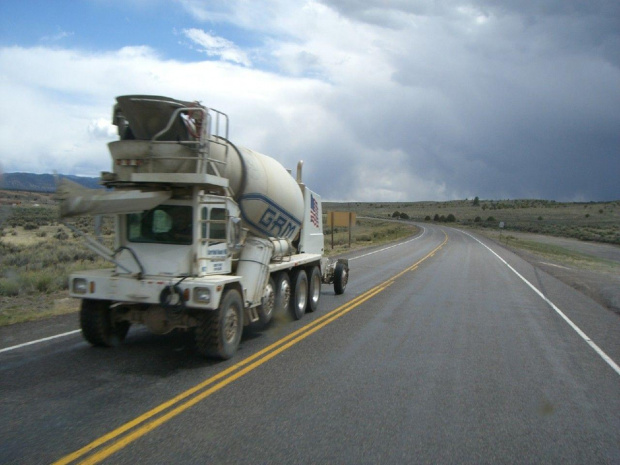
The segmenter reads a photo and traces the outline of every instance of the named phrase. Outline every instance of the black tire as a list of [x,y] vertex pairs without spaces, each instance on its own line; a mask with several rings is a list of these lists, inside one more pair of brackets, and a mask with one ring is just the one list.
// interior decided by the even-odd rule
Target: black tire
[[196,329],[195,334],[196,345],[199,352],[206,357],[226,360],[232,357],[238,348],[243,330],[243,301],[238,291],[234,289],[228,289],[224,294],[217,310],[205,312],[205,316]]
[[110,307],[110,301],[101,300],[83,299],[81,303],[80,316],[80,321],[82,332],[84,339],[94,346],[107,347],[114,347],[119,345],[125,338],[130,327],[130,323],[126,321],[114,322],[112,316],[112,311]]
[[276,285],[274,280],[270,277],[266,286],[265,291],[263,295],[263,303],[259,306],[257,310],[258,312],[260,325],[264,327],[268,325],[272,319],[274,314],[275,309],[276,291]]
[[315,266],[308,270],[309,281],[308,284],[308,301],[307,312],[314,312],[318,310],[320,298],[321,286],[322,278],[319,266]]
[[290,302],[292,293],[290,279],[286,271],[282,271],[276,275],[275,280],[275,312],[281,315],[289,309]]
[[308,299],[308,277],[304,269],[299,268],[294,271],[292,277],[292,291],[290,305],[290,310],[294,319],[298,320],[302,318],[306,311]]
[[348,282],[348,278],[349,272],[348,267],[343,263],[340,262],[336,264],[334,272],[334,290],[336,295],[343,294],[346,288]]

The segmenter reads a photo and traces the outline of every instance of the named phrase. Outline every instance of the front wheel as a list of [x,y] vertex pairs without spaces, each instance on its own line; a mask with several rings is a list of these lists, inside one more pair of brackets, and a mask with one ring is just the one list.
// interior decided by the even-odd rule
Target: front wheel
[[243,329],[243,304],[242,299],[238,291],[234,289],[229,289],[224,295],[217,310],[206,312],[205,317],[198,326],[195,333],[196,345],[201,354],[211,358],[215,358],[226,360],[232,357],[235,353],[239,345]]
[[113,313],[110,307],[110,301],[102,300],[83,299],[81,303],[80,314],[80,321],[83,337],[91,344],[95,346],[108,347],[114,347],[120,344],[125,338],[130,327],[130,323],[126,321],[115,322],[113,319]]

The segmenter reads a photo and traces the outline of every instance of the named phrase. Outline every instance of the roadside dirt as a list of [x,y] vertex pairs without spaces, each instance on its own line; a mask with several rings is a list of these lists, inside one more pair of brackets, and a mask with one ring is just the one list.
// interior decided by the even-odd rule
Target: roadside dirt
[[[521,233],[517,233],[521,238],[561,247],[578,252],[595,259],[602,259],[612,263],[608,266],[586,267],[577,263],[572,264],[553,258],[553,256],[543,255],[516,247],[510,242],[500,241],[502,245],[530,263],[591,298],[603,306],[620,316],[620,247],[592,242],[586,242],[570,239]],[[500,242],[495,238],[490,238],[496,242]]]

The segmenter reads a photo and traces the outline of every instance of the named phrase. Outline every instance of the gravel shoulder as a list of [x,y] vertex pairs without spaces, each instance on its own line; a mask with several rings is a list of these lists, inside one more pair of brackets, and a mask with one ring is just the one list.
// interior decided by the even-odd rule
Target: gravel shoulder
[[[591,298],[597,302],[620,316],[620,247],[609,244],[579,241],[579,240],[534,234],[511,232],[503,233],[501,239],[498,233],[484,234],[530,263]],[[536,243],[553,247],[548,253],[529,250],[522,245],[525,243]],[[557,253],[558,249],[567,251],[567,256]],[[570,253],[579,254],[573,258],[569,257]]]

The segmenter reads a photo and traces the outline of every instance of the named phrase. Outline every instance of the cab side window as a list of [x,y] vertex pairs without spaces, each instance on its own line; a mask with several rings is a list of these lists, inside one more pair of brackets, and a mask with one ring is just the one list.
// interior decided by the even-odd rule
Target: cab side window
[[208,207],[203,207],[201,211],[201,218],[202,222],[201,229],[201,236],[203,239],[218,240],[226,240],[226,210],[221,208],[213,208],[209,211]]

